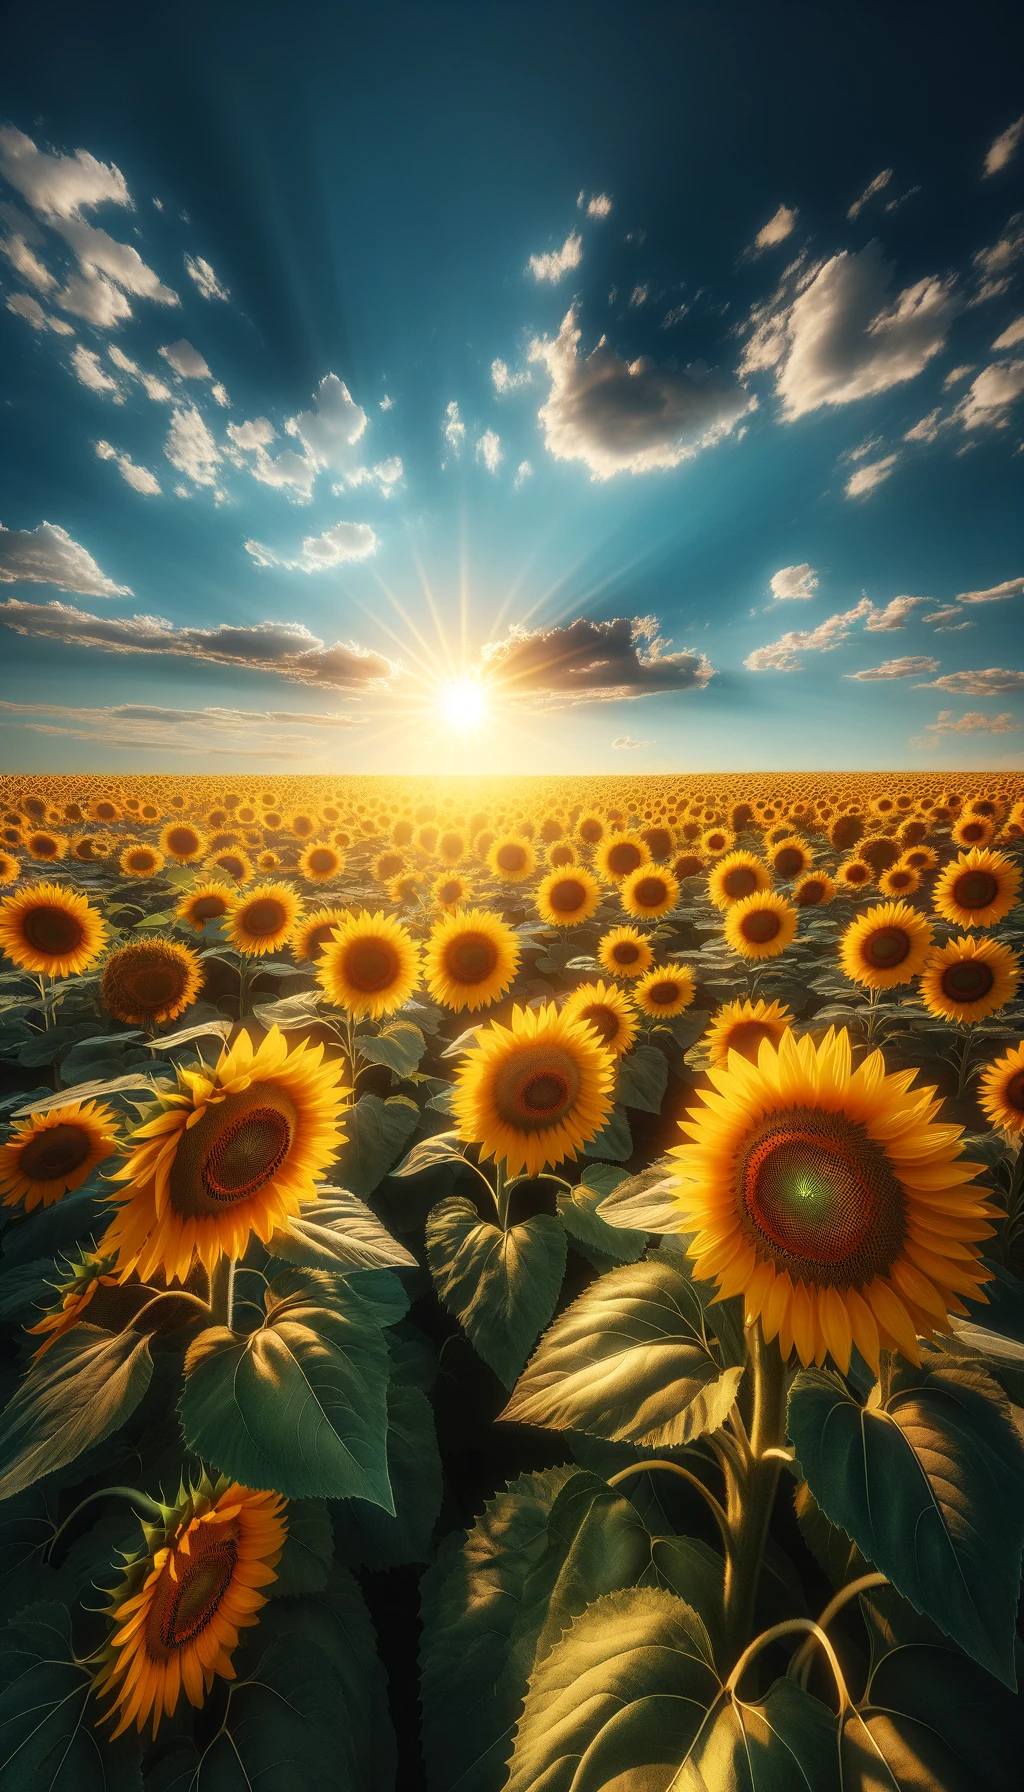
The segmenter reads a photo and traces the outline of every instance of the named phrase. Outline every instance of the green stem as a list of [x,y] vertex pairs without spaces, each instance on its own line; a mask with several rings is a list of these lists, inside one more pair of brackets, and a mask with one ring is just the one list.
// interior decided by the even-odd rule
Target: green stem
[[745,1648],[736,1663],[726,1684],[726,1691],[735,1697],[744,1673],[756,1654],[771,1643],[786,1635],[801,1631],[809,1632],[815,1642],[820,1643],[828,1658],[835,1678],[841,1710],[845,1710],[851,1703],[849,1692],[835,1651],[827,1635],[812,1619],[796,1618],[776,1624],[759,1635]]
[[168,1289],[159,1291],[134,1315],[131,1321],[131,1329],[138,1329],[140,1320],[162,1301],[170,1300],[187,1302],[195,1306],[209,1321],[212,1316],[210,1307],[199,1297],[184,1289]]
[[503,1231],[508,1231],[508,1213],[512,1184],[506,1184],[505,1167],[505,1160],[499,1160],[496,1165],[496,1178],[495,1199],[499,1225]]
[[[829,1624],[848,1601],[863,1592],[876,1587],[889,1584],[887,1576],[876,1571],[859,1577],[839,1590],[824,1609],[817,1620],[818,1632],[825,1633]],[[819,1640],[819,1634],[812,1631],[795,1655],[788,1670],[789,1677],[797,1680],[806,1690],[815,1648]]]
[[752,1388],[752,1407],[749,1433],[750,1459],[741,1471],[730,1465],[727,1469],[727,1515],[734,1546],[727,1558],[724,1596],[727,1655],[734,1661],[746,1647],[752,1629],[759,1575],[782,1462],[780,1455],[785,1443],[785,1366],[776,1342],[766,1343],[759,1320],[747,1329]]
[[210,1275],[210,1312],[211,1322],[215,1325],[221,1325],[231,1329],[233,1313],[233,1305],[235,1270],[235,1260],[224,1255],[220,1259]]
[[45,1555],[48,1558],[61,1535],[85,1507],[101,1498],[123,1498],[148,1510],[151,1517],[157,1520],[164,1518],[164,1510],[159,1503],[133,1487],[116,1485],[100,1489],[87,1496],[73,1510],[57,1529],[46,1548]]
[[958,1073],[957,1099],[963,1098],[970,1080],[969,1068],[971,1059],[973,1040],[972,1035],[968,1032],[965,1037],[959,1060]]
[[711,1491],[698,1476],[680,1464],[664,1459],[642,1460],[628,1466],[609,1478],[608,1485],[614,1488],[629,1476],[653,1470],[670,1472],[682,1478],[699,1492],[711,1511],[721,1535],[727,1562],[730,1558],[733,1546],[733,1534],[725,1511]]

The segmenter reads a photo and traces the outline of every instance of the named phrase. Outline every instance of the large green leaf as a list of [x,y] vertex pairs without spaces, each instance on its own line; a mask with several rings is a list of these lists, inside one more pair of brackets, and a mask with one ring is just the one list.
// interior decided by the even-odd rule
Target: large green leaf
[[665,1163],[654,1165],[622,1182],[603,1198],[600,1210],[601,1218],[611,1226],[640,1229],[647,1233],[678,1233],[681,1228],[681,1216],[673,1197],[677,1180]]
[[187,1446],[206,1461],[252,1488],[272,1488],[291,1497],[360,1497],[394,1512],[386,1459],[388,1353],[379,1313],[347,1282],[312,1271],[289,1268],[273,1280],[267,1289],[265,1322],[246,1337],[216,1326],[201,1333],[189,1350],[179,1410]]
[[365,1094],[341,1117],[347,1139],[339,1153],[337,1171],[340,1182],[358,1196],[365,1197],[371,1194],[396,1161],[420,1118],[418,1105],[403,1096],[393,1096],[384,1101],[372,1094]]
[[667,1084],[668,1066],[665,1055],[654,1047],[639,1045],[619,1060],[616,1085],[616,1100],[625,1107],[660,1114]]
[[617,1104],[612,1109],[601,1132],[583,1148],[586,1156],[620,1163],[632,1155],[633,1142],[628,1120],[624,1109]]
[[61,1604],[43,1603],[27,1607],[0,1635],[0,1784],[5,1792],[142,1792],[137,1739],[126,1736],[113,1743],[96,1727],[102,1713],[92,1698],[92,1671],[75,1659],[71,1638],[69,1613]]
[[671,1786],[671,1792],[789,1792],[839,1792],[836,1718],[830,1709],[789,1679],[775,1680],[763,1699],[747,1704],[725,1690],[710,1710]]
[[8,1498],[76,1459],[83,1451],[107,1438],[137,1407],[148,1387],[154,1369],[147,1338],[133,1329],[114,1334],[80,1323],[58,1340],[41,1360],[32,1366],[0,1418],[0,1499]]
[[44,1559],[44,1553],[52,1540],[57,1526],[56,1512],[57,1496],[51,1490],[34,1486],[26,1492],[0,1504],[0,1611],[12,1615],[28,1603],[53,1598],[55,1588],[55,1572]]
[[688,1279],[667,1262],[647,1261],[611,1271],[585,1291],[546,1333],[502,1416],[522,1423],[582,1431],[613,1440],[656,1445],[681,1445],[721,1426],[732,1406],[744,1371],[740,1365],[721,1370],[710,1347],[699,1299]]
[[378,1505],[354,1498],[334,1505],[337,1554],[349,1567],[381,1570],[432,1559],[432,1535],[442,1501],[442,1470],[431,1405],[425,1394],[416,1387],[392,1378],[387,1392],[387,1468],[395,1509],[393,1518]]
[[506,1792],[632,1792],[666,1792],[719,1690],[706,1633],[696,1613],[677,1596],[656,1588],[638,1588],[608,1594],[590,1605],[535,1670],[516,1735]]
[[325,1500],[292,1500],[287,1505],[287,1536],[276,1570],[277,1578],[267,1590],[270,1597],[294,1597],[321,1592],[325,1585],[334,1559],[334,1541],[330,1510]]
[[550,1215],[540,1214],[506,1231],[481,1219],[471,1200],[452,1195],[432,1208],[426,1227],[427,1260],[442,1303],[459,1319],[476,1351],[508,1386],[512,1386],[533,1344],[554,1310],[565,1269],[566,1241],[561,1225]]
[[804,1480],[798,1484],[794,1493],[794,1508],[803,1538],[836,1589],[870,1571],[871,1567],[847,1533],[827,1519]]
[[396,1021],[381,1030],[380,1034],[361,1036],[357,1042],[358,1055],[367,1061],[388,1066],[399,1078],[407,1078],[417,1069],[426,1048],[426,1043],[420,1028],[408,1021]]
[[316,1199],[302,1203],[298,1215],[290,1220],[287,1232],[273,1234],[269,1248],[274,1256],[303,1267],[333,1269],[392,1267],[416,1267],[416,1259],[384,1228],[364,1202],[348,1191],[324,1184],[319,1187]]
[[601,1216],[602,1195],[599,1191],[582,1182],[571,1189],[559,1189],[557,1198],[558,1214],[571,1241],[582,1254],[597,1267],[602,1270],[616,1263],[633,1263],[643,1255],[647,1240],[647,1232],[611,1227]]
[[885,1403],[860,1407],[837,1376],[818,1370],[803,1371],[795,1380],[789,1399],[789,1431],[813,1495],[827,1518],[841,1527],[916,1609],[926,1614],[987,1669],[1014,1685],[1013,1639],[1024,1543],[1024,1449],[1014,1431],[1006,1398],[986,1374],[974,1369],[913,1370],[908,1367],[893,1376]]

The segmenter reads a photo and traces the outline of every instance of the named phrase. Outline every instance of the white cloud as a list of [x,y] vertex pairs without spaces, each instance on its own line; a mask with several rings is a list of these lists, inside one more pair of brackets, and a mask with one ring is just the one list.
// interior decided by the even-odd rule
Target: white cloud
[[893,271],[877,241],[857,253],[845,251],[809,270],[797,262],[786,274],[777,293],[751,315],[752,334],[740,375],[772,368],[786,418],[792,420],[823,406],[843,404],[884,391],[918,375],[944,344],[955,307],[951,281],[928,276],[890,298],[888,291]]
[[1024,689],[1024,672],[997,668],[982,670],[968,670],[945,675],[918,688],[933,688],[956,694],[986,696],[1019,691]]
[[72,353],[71,363],[77,378],[85,386],[94,392],[112,395],[115,403],[123,403],[123,396],[117,383],[103,368],[96,353],[78,344]]
[[917,676],[937,671],[940,663],[937,659],[921,656],[906,656],[883,661],[880,665],[843,676],[861,682],[891,681]]
[[924,597],[901,595],[891,599],[883,610],[876,610],[866,619],[866,630],[873,632],[893,632],[902,629],[916,607],[934,600]]
[[475,447],[476,458],[483,463],[491,474],[496,474],[503,455],[499,436],[493,430],[487,429],[477,441]]
[[105,576],[87,550],[73,540],[63,528],[45,521],[32,530],[9,530],[0,525],[0,583],[30,582],[54,585],[64,591],[101,598],[133,595],[129,586],[117,584]]
[[[311,456],[283,448],[274,458],[266,452],[268,445],[276,439],[276,432],[267,417],[259,417],[239,425],[227,424],[227,435],[236,450],[242,451],[232,456],[238,466],[246,466],[257,481],[289,492],[295,502],[309,502],[318,470],[316,461]],[[254,455],[254,462],[248,462],[242,458],[245,453]]]
[[513,484],[513,489],[519,490],[532,475],[534,470],[528,458],[519,463]]
[[148,267],[134,247],[116,241],[105,231],[77,218],[55,221],[54,227],[76,255],[83,274],[88,280],[104,276],[123,290],[158,303],[175,306],[181,302],[173,290],[163,285],[153,270]]
[[819,583],[818,576],[808,562],[781,568],[773,575],[770,582],[773,597],[778,600],[807,599],[813,598]]
[[363,559],[377,551],[378,539],[372,527],[366,524],[342,521],[318,535],[305,538],[300,552],[296,558],[287,558],[254,540],[245,542],[246,549],[259,566],[278,566],[310,573],[332,569],[344,563]]
[[457,458],[460,453],[465,439],[465,426],[461,420],[457,401],[453,400],[449,402],[446,408],[444,421],[442,426],[445,437],[453,453]]
[[491,364],[491,374],[495,392],[501,397],[532,383],[529,370],[523,370],[515,374],[511,373],[506,363],[497,357]]
[[184,338],[174,343],[159,348],[158,352],[168,363],[177,374],[183,378],[207,380],[212,378],[211,371],[203,356]]
[[201,257],[194,258],[185,253],[184,262],[186,270],[204,299],[227,301],[230,297],[230,291],[220,284],[210,264]]
[[943,390],[948,390],[975,370],[972,364],[960,364],[951,369],[943,378]]
[[301,439],[307,454],[321,467],[347,474],[357,467],[358,458],[352,451],[366,430],[368,418],[365,411],[354,401],[346,383],[330,372],[320,382],[313,396],[313,408],[286,420],[286,433]]
[[[396,487],[404,475],[404,466],[400,457],[396,455],[372,467],[362,467],[350,475],[347,483],[351,488],[375,484],[383,497],[393,496]],[[333,495],[341,495],[346,489],[345,482],[332,488]]]
[[1024,114],[995,138],[986,155],[984,173],[986,177],[994,174],[1007,165],[1014,156],[1024,134]]
[[253,451],[266,446],[275,439],[276,433],[268,419],[260,417],[251,421],[247,421],[239,425],[228,423],[227,428],[227,435],[237,447],[244,451]]
[[990,364],[976,377],[967,393],[954,409],[953,419],[968,431],[988,427],[1000,429],[1008,426],[1010,411],[1024,390],[1024,359]]
[[568,272],[579,266],[582,260],[582,240],[578,233],[573,232],[567,237],[560,250],[530,257],[529,268],[536,280],[557,283]]
[[111,344],[107,351],[110,361],[120,370],[141,383],[149,398],[155,401],[170,402],[174,398],[171,389],[158,377],[143,370],[115,344]]
[[634,286],[628,302],[631,308],[641,308],[647,301],[649,290],[648,285],[644,283]]
[[684,372],[659,367],[647,356],[628,363],[616,356],[603,335],[594,350],[582,360],[577,352],[581,336],[575,305],[565,315],[557,339],[536,339],[529,345],[529,359],[546,367],[550,380],[549,396],[538,412],[549,452],[558,459],[584,461],[595,479],[607,479],[622,471],[641,473],[674,467],[727,434],[755,402],[732,378],[719,378],[698,364]]
[[1006,350],[1024,341],[1024,316],[1020,316],[1009,325],[992,344],[993,350]]
[[890,476],[896,465],[899,457],[894,453],[857,469],[846,482],[845,495],[851,499],[864,497],[874,490]]
[[55,218],[74,219],[82,209],[107,201],[130,208],[131,201],[126,182],[116,166],[99,162],[89,153],[80,149],[71,156],[55,155],[38,149],[32,140],[16,128],[0,128],[0,174],[17,189],[33,208]]
[[612,749],[627,751],[636,750],[652,746],[654,742],[650,740],[637,741],[627,735],[616,737],[611,743]]
[[850,222],[854,221],[871,198],[888,186],[894,173],[891,167],[883,170],[871,180],[860,196],[848,209],[847,217]]
[[757,233],[750,253],[756,255],[783,242],[793,232],[798,216],[798,209],[780,204],[774,215]]
[[973,625],[964,619],[963,611],[954,604],[950,604],[922,616],[921,621],[935,626],[938,632],[957,632],[962,629]]
[[1024,213],[1015,213],[1008,221],[1002,234],[993,245],[975,253],[973,263],[979,277],[979,285],[972,303],[979,304],[1003,294],[1011,286],[1011,270],[1024,254]]
[[813,629],[787,631],[777,642],[753,651],[744,662],[748,668],[757,671],[793,671],[802,669],[801,652],[830,652],[846,640],[857,622],[874,613],[874,607],[867,598],[863,598],[847,612],[835,614]]
[[328,646],[300,623],[270,621],[248,625],[221,624],[211,629],[177,628],[164,618],[144,615],[121,619],[102,619],[56,601],[34,605],[13,597],[0,605],[0,621],[19,633],[118,654],[158,654],[245,667],[282,676],[291,681],[333,689],[364,689],[378,687],[393,676],[397,667],[380,655],[353,644],[338,642]]
[[131,307],[120,288],[101,277],[87,277],[80,275],[71,275],[60,290],[53,295],[54,301],[71,314],[82,318],[100,328],[112,328],[132,315]]
[[684,302],[668,310],[661,320],[660,328],[664,330],[670,329],[681,323],[688,314],[690,307]]
[[935,722],[926,725],[926,733],[933,736],[970,734],[974,733],[999,734],[1021,731],[1022,725],[1008,711],[992,717],[980,712],[967,712],[958,719],[954,719],[954,711],[940,711]]
[[142,495],[151,496],[160,495],[162,489],[154,474],[148,469],[133,462],[128,453],[119,453],[108,441],[102,440],[95,443],[95,452],[100,459],[115,461],[124,479],[131,487]]
[[[310,749],[323,748],[327,743],[298,730],[350,728],[357,725],[351,718],[336,712],[248,711],[219,707],[180,709],[141,704],[92,708],[43,703],[22,704],[0,700],[0,725],[17,727],[58,737],[137,750],[176,751],[227,757],[310,760]],[[45,722],[29,719],[41,716],[51,718]],[[281,731],[267,736],[266,730]]]
[[9,311],[21,317],[30,324],[33,329],[40,331],[47,329],[61,335],[74,335],[73,328],[63,320],[47,314],[32,295],[19,293],[8,297],[6,304]]
[[202,415],[193,407],[174,409],[164,449],[164,453],[170,464],[198,485],[217,488],[218,481],[215,469],[223,457]]
[[588,200],[583,190],[578,195],[577,205],[578,209],[585,211],[587,216],[594,219],[603,219],[610,215],[612,208],[612,199],[604,193],[592,195]]
[[379,401],[379,408],[384,411],[389,410],[394,407],[396,401],[386,393],[383,398]]
[[18,274],[38,291],[45,292],[52,290],[57,284],[56,278],[39,259],[20,234],[14,234],[5,238],[0,245]]
[[223,384],[215,382],[211,388],[211,394],[217,404],[222,407],[226,408],[230,406],[230,398]]
[[1024,595],[1024,577],[1017,577],[990,588],[957,594],[957,602],[963,604],[976,604],[1002,600],[1016,596]]
[[937,407],[922,418],[904,434],[903,441],[930,443],[935,440],[949,419],[942,419],[941,407]]

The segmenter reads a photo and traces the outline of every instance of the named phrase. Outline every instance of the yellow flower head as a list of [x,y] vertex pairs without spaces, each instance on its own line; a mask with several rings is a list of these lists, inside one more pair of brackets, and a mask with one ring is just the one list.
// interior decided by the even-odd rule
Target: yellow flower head
[[0,902],[0,947],[16,966],[37,975],[42,973],[58,979],[77,975],[97,960],[108,931],[99,913],[91,908],[85,897],[66,886],[44,883],[30,885]]
[[1020,894],[1021,870],[1002,852],[974,847],[945,868],[935,883],[934,900],[935,911],[954,926],[988,928],[1004,918],[1015,905]]
[[750,852],[739,850],[729,853],[718,860],[709,874],[709,894],[712,901],[720,910],[726,910],[734,904],[771,887],[771,874],[763,861]]
[[1024,1044],[1020,1044],[996,1060],[983,1074],[979,1083],[978,1096],[982,1109],[994,1127],[1001,1127],[1009,1132],[1018,1134],[1024,1131]]
[[602,1043],[614,1057],[620,1057],[632,1046],[639,1030],[639,1021],[634,1004],[622,990],[614,985],[606,986],[602,980],[594,984],[584,984],[577,987],[563,1005],[561,1012],[564,1018],[591,1026],[597,1033]]
[[514,979],[520,956],[519,942],[514,932],[497,916],[484,909],[476,908],[446,916],[435,923],[425,950],[424,973],[428,989],[434,1000],[455,1011],[475,1011],[500,999]]
[[572,927],[587,921],[595,913],[601,899],[601,888],[597,880],[586,867],[573,864],[569,868],[552,870],[541,880],[536,893],[536,906],[543,920],[553,927]]
[[924,969],[932,943],[932,929],[927,921],[905,902],[888,902],[870,908],[850,923],[843,935],[839,950],[840,964],[846,976],[872,990],[886,989],[909,983]]
[[0,1194],[4,1207],[23,1202],[27,1212],[41,1204],[47,1207],[67,1193],[79,1188],[99,1163],[112,1153],[117,1143],[117,1117],[107,1106],[95,1101],[71,1102],[16,1120],[8,1140],[0,1149]]
[[568,1158],[574,1158],[601,1131],[611,1111],[615,1061],[590,1027],[564,1018],[552,1004],[536,1009],[513,1008],[509,1029],[493,1023],[477,1032],[477,1045],[466,1054],[459,1071],[452,1103],[460,1139],[479,1144],[481,1157],[504,1161],[509,1176],[525,1171],[530,1177]]
[[991,938],[960,937],[935,951],[928,960],[921,977],[920,991],[923,1002],[931,1013],[959,1024],[972,1024],[1001,1009],[1015,995],[1020,979],[1019,962],[1015,953],[1007,946]]
[[688,967],[682,966],[674,969],[652,968],[635,983],[633,994],[637,1007],[651,1019],[669,1019],[683,1012],[692,1003],[696,990],[693,974]]
[[750,961],[780,956],[795,936],[798,916],[796,908],[772,891],[764,890],[735,903],[726,911],[724,930],[727,943],[744,958]]
[[268,882],[257,886],[235,901],[226,918],[225,929],[232,944],[246,956],[262,956],[279,949],[288,941],[301,913],[302,905],[295,891],[288,884]]
[[730,1051],[737,1051],[750,1062],[756,1064],[762,1043],[766,1040],[776,1048],[784,1033],[790,1029],[793,1017],[789,1009],[778,1001],[770,1002],[745,1000],[728,1003],[716,1012],[702,1041],[707,1046],[714,1064],[727,1065]]
[[177,1017],[196,999],[203,982],[203,965],[194,951],[178,942],[157,939],[131,940],[112,952],[104,967],[101,982],[101,997],[104,1007],[115,1019],[130,1025],[158,1024]]
[[620,899],[625,912],[635,919],[655,920],[672,911],[678,903],[680,891],[678,881],[668,869],[648,863],[640,867],[622,880],[619,887]]
[[333,1005],[347,1010],[353,1019],[368,1018],[378,1019],[403,1007],[420,979],[420,950],[404,926],[379,911],[373,915],[363,911],[346,917],[325,947],[317,966],[317,976]]
[[625,979],[640,978],[653,964],[654,954],[648,942],[634,927],[622,926],[610,930],[601,939],[598,950],[598,959],[602,967],[608,974]]

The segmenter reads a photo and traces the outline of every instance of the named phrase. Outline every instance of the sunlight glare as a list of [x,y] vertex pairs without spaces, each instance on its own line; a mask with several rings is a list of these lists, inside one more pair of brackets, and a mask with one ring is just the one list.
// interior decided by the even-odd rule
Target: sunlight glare
[[479,727],[485,716],[485,696],[482,686],[474,679],[461,679],[443,688],[440,695],[440,707],[448,727],[458,732],[469,732]]

